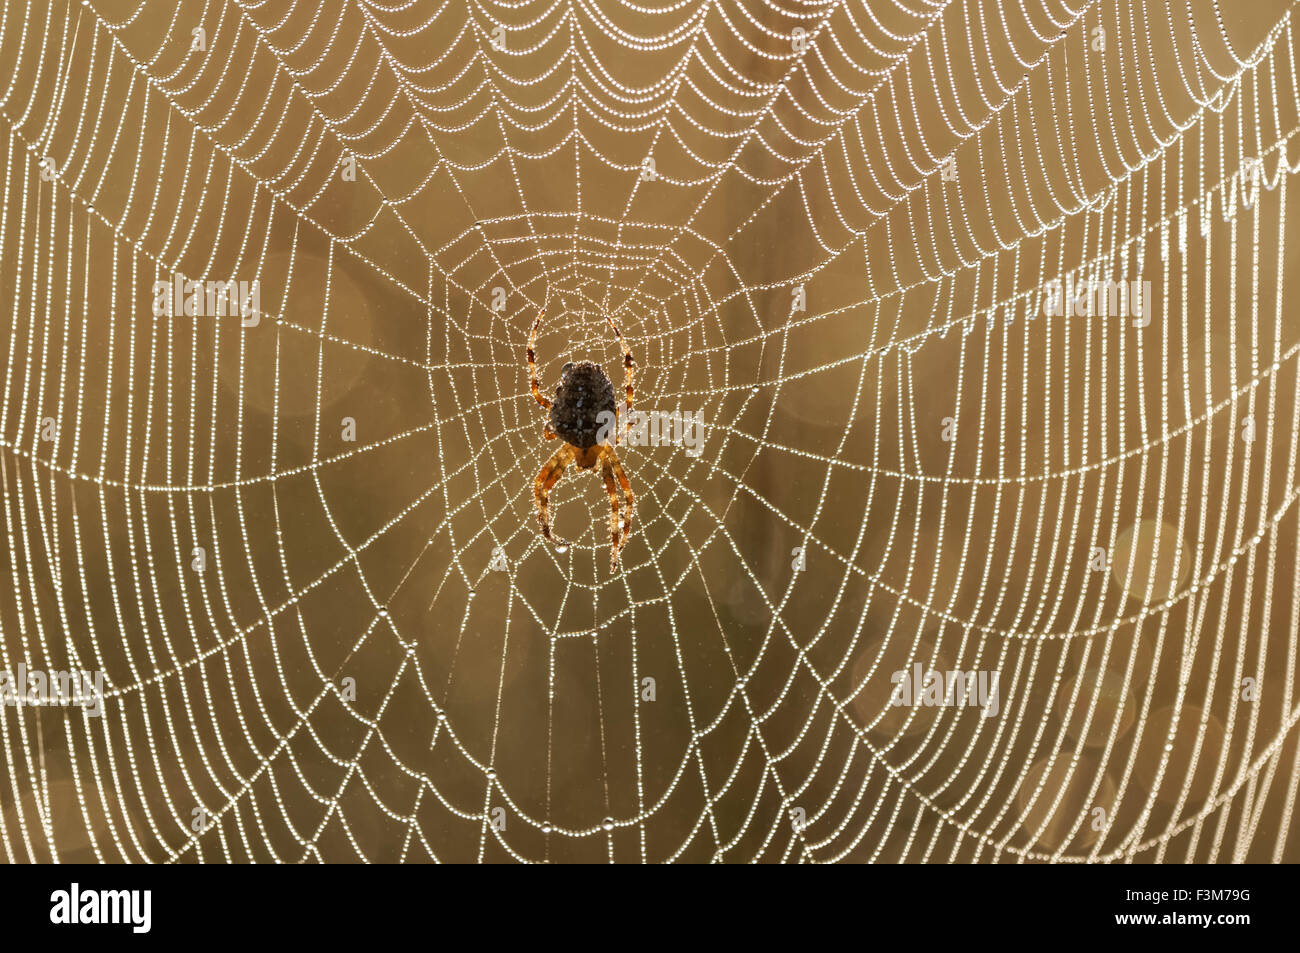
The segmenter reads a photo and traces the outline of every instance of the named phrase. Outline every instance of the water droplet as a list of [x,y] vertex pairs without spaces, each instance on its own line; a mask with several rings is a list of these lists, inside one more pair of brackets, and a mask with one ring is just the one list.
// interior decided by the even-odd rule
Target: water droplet
[[562,554],[567,553],[569,549],[569,544],[562,542],[558,542],[554,545],[557,552]]
[[608,832],[613,830],[614,826],[612,819],[606,818],[602,824],[603,829]]

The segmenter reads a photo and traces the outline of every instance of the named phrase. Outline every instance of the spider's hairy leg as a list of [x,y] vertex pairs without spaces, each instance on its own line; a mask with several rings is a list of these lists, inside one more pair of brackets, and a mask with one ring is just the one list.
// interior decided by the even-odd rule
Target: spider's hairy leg
[[626,505],[623,511],[621,538],[617,542],[615,548],[615,561],[617,561],[618,554],[625,545],[630,534],[631,526],[635,508],[635,498],[628,478],[615,451],[611,448],[605,452],[606,465],[618,482],[624,494]]
[[547,440],[557,439],[559,435],[552,429],[549,418],[548,418],[544,424],[543,437]]
[[617,571],[620,546],[620,502],[609,455],[603,455],[602,475],[611,505],[611,534],[612,540],[611,563],[611,571]]
[[535,480],[535,498],[539,520],[541,524],[543,536],[559,545],[563,545],[563,541],[552,535],[549,514],[549,493],[562,475],[566,467],[573,461],[576,451],[572,445],[565,443],[543,466]]
[[626,392],[626,407],[627,415],[626,428],[619,430],[615,442],[619,442],[626,433],[631,430],[632,424],[631,414],[634,398],[634,364],[632,354],[623,339],[618,327],[611,316],[607,314],[607,320],[613,332],[624,357]]
[[530,380],[531,393],[540,405],[545,409],[550,409],[551,402],[541,393],[537,377],[535,359],[535,345],[537,332],[545,313],[545,308],[538,315],[531,329],[527,350],[527,362]]

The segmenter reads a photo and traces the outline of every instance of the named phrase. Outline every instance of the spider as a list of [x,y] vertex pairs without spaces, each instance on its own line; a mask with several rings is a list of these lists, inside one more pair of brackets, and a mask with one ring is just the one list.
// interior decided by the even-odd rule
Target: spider
[[[550,457],[534,480],[535,499],[543,536],[554,543],[558,551],[565,552],[569,545],[552,534],[549,511],[549,494],[569,464],[575,462],[581,470],[593,469],[598,463],[611,502],[612,572],[617,570],[620,551],[626,543],[631,528],[635,499],[631,486],[614,448],[622,436],[617,426],[618,412],[612,383],[599,364],[587,361],[565,363],[553,402],[541,394],[535,366],[535,340],[545,313],[544,309],[538,314],[529,337],[527,360],[532,394],[542,408],[550,411],[542,433],[546,440],[562,438],[566,443]],[[633,358],[612,318],[606,317],[624,355],[627,408],[630,414],[634,395],[633,379],[634,369]],[[614,442],[598,442],[602,413],[615,415]],[[626,505],[620,514],[619,487],[622,491]]]

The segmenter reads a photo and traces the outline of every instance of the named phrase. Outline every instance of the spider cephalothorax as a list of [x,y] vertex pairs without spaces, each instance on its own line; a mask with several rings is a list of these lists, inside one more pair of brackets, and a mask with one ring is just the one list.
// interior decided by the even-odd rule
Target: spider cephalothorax
[[549,421],[551,429],[568,443],[585,450],[596,445],[598,432],[607,418],[600,418],[602,413],[617,415],[617,407],[612,384],[600,365],[587,361],[565,364],[550,408]]
[[[617,568],[619,556],[630,532],[635,500],[630,484],[613,446],[623,437],[618,424],[618,408],[612,383],[601,367],[589,361],[564,364],[553,402],[542,395],[536,375],[534,343],[544,312],[538,315],[531,332],[527,352],[531,391],[538,403],[549,412],[543,435],[546,440],[560,438],[566,442],[543,466],[535,481],[535,498],[543,535],[563,551],[568,546],[552,535],[549,512],[549,493],[570,463],[576,463],[580,470],[590,470],[600,464],[602,477],[611,502],[612,567]],[[634,359],[623,342],[617,327],[610,317],[609,322],[624,355],[627,410],[632,409]],[[623,495],[622,507],[619,496],[620,488]]]

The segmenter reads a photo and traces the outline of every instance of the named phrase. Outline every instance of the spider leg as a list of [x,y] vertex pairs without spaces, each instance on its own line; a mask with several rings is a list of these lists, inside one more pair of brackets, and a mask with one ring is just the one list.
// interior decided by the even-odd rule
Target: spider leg
[[620,548],[620,502],[614,476],[608,455],[605,454],[602,467],[602,475],[611,505],[611,526],[612,546],[611,571],[617,571],[618,559]]
[[544,425],[543,437],[547,440],[558,439],[558,434],[551,428],[549,417]]
[[565,469],[573,460],[576,452],[574,446],[565,443],[543,466],[535,480],[535,499],[543,536],[559,545],[563,545],[563,541],[553,536],[551,532],[549,512],[549,493],[562,475]]
[[624,342],[618,327],[614,322],[612,316],[607,315],[607,319],[624,356],[626,391],[626,406],[627,416],[626,429],[619,432],[614,443],[618,443],[626,432],[631,430],[632,425],[631,414],[634,397],[634,364],[631,351]]
[[626,501],[626,505],[623,511],[621,539],[616,543],[614,559],[616,563],[618,554],[625,545],[630,533],[632,521],[635,509],[635,498],[628,478],[615,451],[611,447],[605,454],[607,470],[612,473],[620,485]]
[[537,331],[545,313],[545,308],[538,315],[531,330],[527,350],[527,362],[530,378],[531,393],[540,405],[545,409],[550,409],[551,402],[541,393],[537,377],[535,361],[535,344]]

